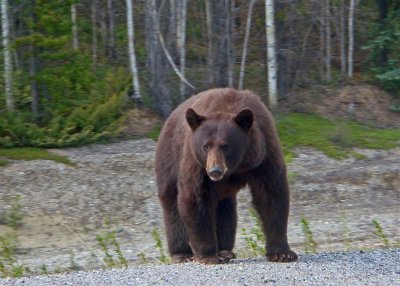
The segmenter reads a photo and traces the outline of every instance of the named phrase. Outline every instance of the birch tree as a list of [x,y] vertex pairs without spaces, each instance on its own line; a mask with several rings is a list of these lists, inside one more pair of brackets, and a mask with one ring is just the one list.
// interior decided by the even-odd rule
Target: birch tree
[[72,25],[73,43],[73,49],[78,51],[79,47],[78,33],[77,26],[77,17],[76,4],[71,4],[71,19]]
[[277,76],[276,53],[275,33],[274,18],[274,5],[273,0],[265,0],[266,29],[267,57],[268,79],[268,87],[269,101],[269,105],[272,110],[276,110],[278,104],[277,97]]
[[341,0],[339,9],[340,19],[339,18],[340,24],[340,29],[339,33],[340,33],[339,39],[340,43],[340,47],[341,67],[341,75],[345,77],[347,65],[346,60],[346,35],[345,14],[345,5],[344,0]]
[[240,69],[239,79],[238,88],[239,90],[243,89],[244,74],[245,70],[246,61],[248,44],[249,37],[250,33],[252,17],[253,9],[255,1],[256,0],[251,0],[249,4],[248,12],[247,17],[246,27],[243,45],[242,55]]
[[133,13],[133,9],[132,0],[126,0],[127,12],[128,47],[130,63],[130,68],[132,76],[133,94],[133,98],[135,102],[140,102],[142,97],[141,97],[137,66],[136,61],[136,57],[134,45],[135,42],[134,37],[134,28]]
[[348,23],[348,36],[349,34],[348,43],[348,72],[347,74],[350,79],[353,75],[353,61],[354,41],[354,27],[353,29],[354,20],[355,0],[350,0],[349,12]]
[[180,68],[179,70],[182,76],[180,79],[180,95],[182,101],[185,97],[185,90],[186,84],[183,79],[185,78],[185,66],[186,48],[185,44],[186,36],[186,26],[187,4],[187,0],[177,0],[179,4],[178,3],[177,16],[177,47],[179,52],[179,56]]
[[13,88],[12,90],[13,83],[13,79],[12,75],[13,71],[11,55],[10,38],[10,34],[8,6],[8,0],[1,0],[1,7],[2,29],[3,44],[4,62],[4,67],[5,87],[6,103],[6,107],[7,111],[12,112],[15,108],[14,103]]

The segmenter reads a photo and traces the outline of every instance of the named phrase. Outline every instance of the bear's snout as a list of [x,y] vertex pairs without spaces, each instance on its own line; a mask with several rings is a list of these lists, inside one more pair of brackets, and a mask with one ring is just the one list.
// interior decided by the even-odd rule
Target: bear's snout
[[227,170],[227,165],[226,167],[225,159],[221,151],[215,150],[211,150],[208,155],[207,159],[207,163],[206,170],[209,177],[212,181],[217,181],[221,180],[224,176]]
[[218,181],[219,180],[223,177],[224,173],[221,167],[217,166],[214,166],[208,170],[208,174],[210,178],[214,181]]

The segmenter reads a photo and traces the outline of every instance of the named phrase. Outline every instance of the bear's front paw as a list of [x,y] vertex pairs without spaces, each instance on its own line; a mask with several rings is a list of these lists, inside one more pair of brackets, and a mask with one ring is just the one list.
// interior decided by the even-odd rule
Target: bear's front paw
[[172,263],[184,263],[193,261],[194,259],[192,254],[173,254],[171,257]]
[[267,253],[266,258],[267,256],[268,261],[273,262],[293,262],[298,260],[298,255],[294,252],[290,250],[285,251],[280,253]]
[[222,263],[219,257],[220,256],[211,256],[207,257],[195,257],[194,261],[204,264],[218,264]]
[[235,259],[236,258],[235,254],[231,251],[227,250],[222,250],[218,252],[218,257],[221,262],[219,263],[228,263],[231,259]]

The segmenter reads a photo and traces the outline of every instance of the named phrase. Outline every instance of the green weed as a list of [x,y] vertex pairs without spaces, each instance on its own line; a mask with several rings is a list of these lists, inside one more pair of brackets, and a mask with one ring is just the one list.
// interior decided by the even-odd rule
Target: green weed
[[[105,233],[97,235],[96,239],[104,255],[103,262],[109,267],[114,267],[123,266],[128,267],[128,262],[124,256],[122,252],[119,244],[116,239],[116,231],[109,231]],[[114,259],[116,255],[117,260]]]
[[400,131],[393,129],[385,129],[369,127],[358,123],[342,120],[332,121],[316,115],[293,113],[282,117],[278,120],[277,125],[278,131],[286,157],[290,159],[293,155],[291,150],[296,147],[301,146],[309,146],[321,151],[330,157],[340,159],[346,158],[350,156],[355,156],[361,160],[363,157],[349,149],[353,147],[372,149],[390,149],[400,146]]
[[145,264],[147,263],[147,259],[145,254],[142,250],[138,255],[138,257],[140,261],[141,264]]
[[385,233],[382,227],[378,221],[374,219],[373,218],[372,222],[375,228],[374,235],[376,235],[381,240],[385,247],[389,247],[389,241],[386,234]]
[[158,249],[160,256],[159,254],[159,259],[161,263],[167,264],[170,262],[166,255],[165,256],[165,251],[161,238],[160,233],[155,229],[153,229],[152,234],[152,236],[155,241],[155,248]]
[[265,237],[262,230],[262,225],[260,220],[256,212],[253,208],[249,208],[249,215],[253,218],[255,223],[253,227],[251,228],[249,232],[244,228],[241,229],[242,233],[243,236],[248,248],[252,255],[253,256],[257,256],[264,255],[265,253],[265,246],[266,242]]
[[22,205],[20,203],[21,197],[20,195],[16,195],[12,198],[11,207],[11,208],[1,215],[0,219],[0,223],[3,223],[15,229],[22,225],[23,214],[21,210],[22,209]]
[[304,245],[305,253],[316,253],[317,251],[317,244],[313,238],[313,234],[310,228],[310,226],[308,220],[304,217],[302,217],[301,222],[304,235]]
[[26,161],[35,160],[50,160],[68,165],[74,165],[74,163],[70,161],[67,157],[59,155],[49,152],[45,149],[37,148],[29,147],[31,148],[16,148],[4,149],[0,149],[0,157],[3,157],[14,160],[28,160]]
[[25,273],[25,268],[17,263],[16,254],[17,243],[17,239],[15,235],[10,233],[0,236],[0,273],[1,277],[20,277]]

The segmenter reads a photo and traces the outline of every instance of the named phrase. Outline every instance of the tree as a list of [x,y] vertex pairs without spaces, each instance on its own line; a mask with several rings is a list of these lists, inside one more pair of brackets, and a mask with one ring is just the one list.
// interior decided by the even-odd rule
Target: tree
[[10,32],[9,24],[8,1],[6,0],[1,0],[2,29],[3,44],[4,62],[4,71],[5,85],[6,105],[7,111],[12,112],[15,108],[13,90],[13,69],[11,55]]
[[242,57],[241,62],[239,80],[238,88],[239,90],[243,89],[243,84],[245,68],[247,53],[248,43],[250,32],[252,15],[254,6],[255,0],[251,0],[249,4],[246,27],[243,45]]
[[275,37],[274,14],[274,5],[273,0],[265,0],[266,31],[267,55],[268,79],[268,95],[270,108],[273,110],[276,110],[278,106],[277,93],[277,77],[276,54],[276,49]]
[[[116,54],[116,50],[115,29],[115,20],[114,1],[112,0],[107,0],[108,20],[109,25],[108,34],[108,54],[110,58],[115,59],[116,59],[117,55]],[[127,11],[127,17],[129,13]]]
[[91,18],[92,38],[92,60],[94,65],[98,64],[97,63],[98,44],[97,35],[97,22],[96,24],[97,16],[97,0],[91,0]]
[[354,42],[354,27],[353,29],[354,20],[355,0],[350,0],[349,14],[348,21],[348,32],[349,36],[348,41],[348,72],[347,74],[350,79],[353,75],[353,62]]
[[140,102],[142,97],[141,97],[137,66],[136,61],[136,57],[134,45],[135,41],[134,34],[133,8],[132,1],[132,0],[126,0],[127,14],[127,20],[128,42],[128,50],[130,62],[130,68],[132,76],[132,84],[134,92],[133,93],[133,98],[135,102]]
[[177,0],[179,4],[176,12],[178,17],[177,18],[177,45],[179,53],[179,57],[180,67],[179,71],[182,76],[180,79],[180,97],[182,101],[185,97],[185,90],[186,84],[184,80],[185,76],[185,64],[186,48],[185,44],[186,34],[186,24],[187,4],[187,0]]
[[73,42],[73,46],[74,50],[78,50],[79,48],[78,32],[77,25],[77,17],[76,4],[71,4],[71,18],[72,26]]
[[324,0],[325,3],[324,8],[324,17],[325,35],[326,45],[325,43],[326,53],[325,60],[326,80],[327,82],[331,81],[332,76],[331,73],[331,25],[330,0]]

